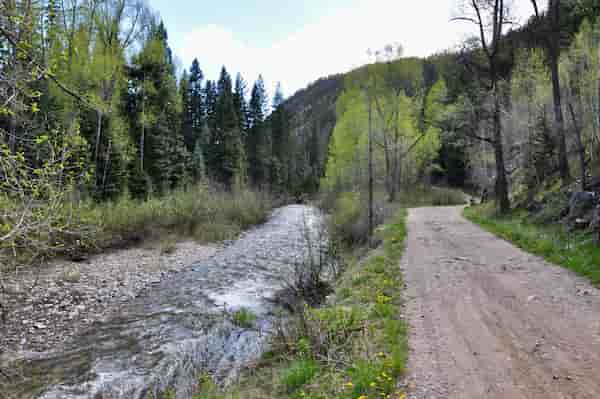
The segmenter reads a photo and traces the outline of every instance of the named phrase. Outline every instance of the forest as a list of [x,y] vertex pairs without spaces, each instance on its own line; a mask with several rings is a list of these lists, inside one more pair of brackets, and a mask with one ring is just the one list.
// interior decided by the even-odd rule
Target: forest
[[[227,194],[251,189],[276,195],[316,191],[318,178],[308,167],[315,146],[313,140],[291,134],[289,112],[283,107],[284,97],[279,85],[270,101],[262,76],[250,86],[240,74],[233,78],[224,65],[217,80],[205,79],[198,57],[183,73],[178,72],[165,25],[144,0],[78,0],[2,1],[0,12],[0,187],[2,264],[14,263],[16,251],[30,252],[26,258],[38,262],[55,254],[99,245],[96,232],[110,229],[102,215],[153,199],[166,204],[194,190]],[[105,235],[117,232],[122,228],[114,225]],[[145,219],[157,218],[149,213]]]
[[[269,100],[262,76],[250,86],[239,73],[234,79],[224,65],[216,82],[203,76],[200,53],[187,70],[178,71],[165,24],[143,0],[3,1],[0,28],[2,106],[0,110],[0,173],[2,216],[0,227],[2,263],[40,262],[57,254],[85,251],[113,243],[109,237],[147,230],[148,225],[184,225],[187,232],[197,229],[198,222],[180,215],[198,213],[191,201],[199,192],[217,198],[231,197],[252,198],[257,208],[267,209],[266,198],[302,198],[319,194],[332,207],[336,197],[353,196],[355,223],[362,224],[370,237],[383,206],[380,198],[392,204],[417,185],[458,187],[494,200],[502,214],[517,206],[539,207],[551,187],[576,187],[579,191],[593,190],[598,184],[600,125],[600,6],[591,0],[553,1],[546,5],[530,0],[531,16],[524,24],[515,25],[509,1],[458,1],[456,17],[448,23],[472,25],[477,33],[459,48],[424,58],[405,57],[400,43],[369,52],[372,62],[349,73],[324,77],[285,100],[280,86]],[[256,218],[240,216],[220,237],[228,235]],[[202,211],[204,220],[215,220],[229,211]],[[138,211],[128,224],[114,216],[131,212]],[[178,210],[173,204],[186,204],[186,211]]]
[[[185,69],[180,66],[164,19],[144,0],[1,0],[0,5],[0,397],[79,397],[86,390],[96,397],[183,398],[406,398],[409,392],[442,394],[449,384],[468,393],[463,397],[550,397],[554,393],[591,398],[599,393],[597,335],[600,276],[600,2],[596,0],[521,0],[529,17],[518,20],[514,0],[455,0],[450,25],[471,27],[473,34],[455,47],[423,58],[407,55],[399,37],[367,51],[369,62],[347,72],[323,77],[286,98],[280,82],[271,97],[263,76],[250,83],[232,65],[222,66],[219,76],[205,77],[201,52]],[[421,373],[411,382],[409,365]]]
[[[500,211],[506,213],[516,206],[531,205],[552,186],[573,187],[575,191],[591,190],[598,185],[600,124],[600,80],[599,5],[592,1],[551,1],[548,5],[530,1],[531,17],[524,25],[515,25],[509,2],[463,2],[451,24],[472,24],[477,34],[462,44],[460,51],[449,51],[422,59],[401,57],[401,46],[390,45],[374,53],[374,63],[347,74],[344,88],[336,103],[337,122],[332,137],[323,187],[345,189],[362,188],[366,191],[370,157],[373,161],[375,186],[384,188],[390,201],[394,200],[398,191],[420,182],[447,184],[472,190],[478,198],[483,191],[494,197]],[[373,156],[369,157],[368,143],[373,142]]]

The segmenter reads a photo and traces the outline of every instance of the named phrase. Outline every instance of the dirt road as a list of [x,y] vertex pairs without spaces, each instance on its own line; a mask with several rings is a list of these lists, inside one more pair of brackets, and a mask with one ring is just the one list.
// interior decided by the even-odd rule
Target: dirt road
[[408,384],[411,398],[420,399],[520,398],[551,399],[557,398],[600,399],[600,290],[594,288],[585,280],[568,271],[528,254],[482,230],[464,219],[460,207],[446,208],[423,208],[410,210],[408,247],[402,262],[406,283],[406,315],[411,327]]

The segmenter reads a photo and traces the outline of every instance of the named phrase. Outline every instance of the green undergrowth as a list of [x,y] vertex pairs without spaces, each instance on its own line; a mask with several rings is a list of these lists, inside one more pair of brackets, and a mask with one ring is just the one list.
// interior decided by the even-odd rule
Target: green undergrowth
[[397,389],[399,379],[404,374],[408,350],[407,343],[407,326],[400,316],[402,281],[399,263],[403,251],[406,234],[406,210],[401,209],[389,223],[378,228],[377,233],[383,244],[360,261],[351,262],[339,280],[333,300],[318,308],[305,307],[292,318],[291,327],[283,329],[274,340],[272,351],[264,355],[259,364],[247,371],[239,383],[224,392],[214,385],[209,378],[201,378],[196,399],[253,398],[327,399],[404,398],[404,393]]
[[40,203],[34,210],[23,210],[15,203],[6,203],[6,199],[0,198],[0,205],[6,213],[0,216],[0,234],[10,238],[0,242],[0,267],[35,266],[42,260],[60,256],[75,257],[108,249],[124,248],[146,242],[157,245],[162,253],[171,253],[175,248],[176,241],[183,239],[193,239],[201,243],[214,242],[235,238],[241,231],[265,221],[275,202],[268,194],[242,189],[232,192],[213,190],[203,183],[184,189],[175,190],[143,201],[135,200],[125,196],[113,202],[97,203],[89,201]]
[[210,242],[233,238],[242,231],[265,220],[272,205],[272,201],[267,195],[247,190],[239,190],[235,192],[223,192],[211,190],[202,184],[183,190],[178,190],[161,197],[152,198],[143,202],[125,198],[113,203],[94,206],[85,211],[87,219],[98,225],[101,237],[105,240],[116,235],[126,236],[136,234],[173,232],[194,238],[201,242]]
[[245,308],[240,309],[233,312],[231,316],[233,324],[239,327],[248,329],[254,327],[257,318],[255,314],[250,310]]
[[[326,213],[332,214],[330,230],[337,240],[349,247],[359,247],[365,245],[368,240],[369,225],[368,220],[368,207],[365,195],[355,191],[342,191],[338,192],[326,193],[321,200],[321,206]],[[393,202],[387,201],[387,194],[383,192],[375,192],[374,209],[374,224],[378,225],[392,218],[396,213],[399,207],[444,206],[465,204],[465,196],[463,192],[450,188],[434,187],[418,185],[409,190],[402,190],[399,194],[397,200]]]
[[513,243],[526,251],[542,257],[548,261],[567,268],[591,280],[594,285],[600,286],[600,248],[594,244],[590,235],[582,232],[569,232],[566,227],[558,223],[536,223],[536,218],[532,218],[525,210],[515,210],[505,216],[497,215],[492,205],[485,205],[466,208],[464,213],[467,218],[487,230]]

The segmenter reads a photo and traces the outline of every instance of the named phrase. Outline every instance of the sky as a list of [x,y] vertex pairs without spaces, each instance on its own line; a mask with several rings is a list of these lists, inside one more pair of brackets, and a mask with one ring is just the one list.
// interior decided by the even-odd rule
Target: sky
[[[285,95],[288,96],[321,77],[346,72],[369,62],[368,49],[379,50],[387,44],[398,43],[402,45],[405,56],[425,56],[457,46],[472,32],[472,27],[463,22],[451,22],[450,19],[458,14],[457,0],[219,0],[149,0],[151,6],[164,19],[169,35],[169,42],[180,68],[188,68],[194,58],[198,58],[206,78],[216,80],[223,64],[233,77],[239,71],[250,87],[261,73],[272,96],[276,83],[280,81]],[[515,0],[515,14],[524,17],[531,14],[530,0]]]

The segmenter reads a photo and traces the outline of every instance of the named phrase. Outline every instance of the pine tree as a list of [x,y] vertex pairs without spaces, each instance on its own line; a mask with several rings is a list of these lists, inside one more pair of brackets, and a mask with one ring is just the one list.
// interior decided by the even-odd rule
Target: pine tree
[[284,97],[282,87],[280,82],[278,82],[276,86],[275,94],[274,94],[272,107],[274,112],[275,111],[282,105],[284,101]]
[[253,185],[260,186],[265,183],[269,175],[270,159],[271,153],[270,142],[265,124],[265,120],[268,102],[262,76],[260,76],[253,87],[249,107],[249,123],[248,132],[246,140],[246,155],[248,159],[248,174]]
[[286,190],[289,186],[289,180],[290,160],[293,155],[290,151],[289,129],[289,117],[283,104],[284,98],[280,83],[278,84],[275,93],[272,106],[273,110],[270,118],[272,149],[272,163],[270,179],[272,185],[281,190]]
[[205,87],[204,91],[205,107],[205,112],[206,124],[210,132],[214,131],[216,127],[216,123],[215,119],[217,104],[218,97],[217,88],[215,82],[208,80]]
[[187,71],[184,68],[180,81],[179,92],[181,97],[182,111],[182,116],[181,120],[182,126],[182,132],[186,146],[189,151],[193,150],[194,133],[193,128],[193,112],[191,103],[190,77]]
[[203,181],[206,177],[206,166],[205,162],[204,151],[200,143],[200,140],[198,140],[195,145],[194,149],[191,156],[191,174],[194,182],[198,182]]
[[233,99],[235,108],[237,112],[240,129],[244,137],[247,132],[249,122],[248,119],[249,117],[248,104],[246,100],[247,88],[247,84],[239,72],[236,77]]
[[[189,152],[185,148],[181,123],[181,99],[178,95],[170,51],[166,41],[167,35],[164,25],[160,24],[153,28],[140,53],[134,59],[133,65],[129,71],[130,86],[125,90],[126,110],[129,116],[132,140],[137,146],[139,169],[134,175],[141,177],[136,180],[143,183],[145,173],[151,178],[153,190],[163,192],[183,184],[189,180],[186,173],[190,160]],[[145,183],[138,186],[149,186]]]
[[210,160],[209,160],[212,173],[215,180],[225,185],[226,187],[231,188],[238,182],[241,177],[243,170],[242,162],[243,158],[243,150],[240,129],[236,111],[233,100],[232,83],[231,78],[224,66],[221,72],[220,78],[217,84],[217,99],[214,119],[215,127],[212,133],[211,142],[209,148]]
[[206,138],[202,137],[205,120],[205,110],[203,96],[203,90],[202,85],[204,76],[197,59],[194,59],[191,66],[189,76],[188,95],[190,103],[190,108],[189,108],[191,128],[189,133],[185,138],[186,146],[189,152],[193,152],[197,141],[200,140],[201,144],[205,144],[208,142]]

